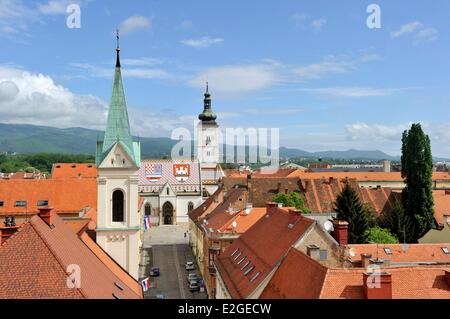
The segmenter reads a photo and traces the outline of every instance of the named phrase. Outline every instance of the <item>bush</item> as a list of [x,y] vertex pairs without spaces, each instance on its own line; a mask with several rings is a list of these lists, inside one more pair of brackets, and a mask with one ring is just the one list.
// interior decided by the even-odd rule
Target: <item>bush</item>
[[294,192],[290,192],[292,193],[284,194],[279,194],[273,197],[272,202],[282,203],[284,207],[294,207],[302,211],[302,213],[310,213],[310,209],[306,206],[303,196],[298,193]]
[[395,244],[399,243],[399,242],[396,236],[391,233],[388,229],[385,229],[377,226],[367,230],[366,233],[368,243],[387,244]]

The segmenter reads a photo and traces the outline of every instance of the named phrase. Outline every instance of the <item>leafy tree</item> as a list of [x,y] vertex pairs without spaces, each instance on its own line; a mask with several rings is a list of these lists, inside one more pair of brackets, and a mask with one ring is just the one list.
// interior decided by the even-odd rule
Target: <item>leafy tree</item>
[[406,214],[403,208],[401,203],[396,203],[393,209],[389,211],[383,213],[378,222],[381,227],[387,229],[394,235],[402,242],[414,242],[414,230],[412,222],[410,216]]
[[411,233],[409,236],[411,242],[416,242],[434,226],[434,204],[432,190],[432,170],[433,164],[429,137],[423,131],[420,124],[412,124],[411,129],[403,133],[402,140],[402,155],[401,159],[402,169],[402,176],[405,180],[406,186],[402,193],[402,201],[406,214],[410,219],[412,224]]
[[397,244],[398,240],[396,236],[391,233],[388,229],[381,228],[381,227],[376,226],[372,228],[371,228],[366,231],[367,240],[369,243],[388,244]]
[[347,221],[349,223],[348,238],[349,243],[354,244],[362,244],[367,242],[367,231],[369,224],[367,213],[367,211],[361,202],[356,190],[347,183],[339,195],[337,196],[335,204],[335,209],[338,219]]
[[304,213],[310,213],[310,209],[306,206],[303,196],[296,192],[291,192],[287,194],[277,194],[277,195],[273,197],[272,201],[279,203],[282,203],[284,207],[294,207],[301,210]]

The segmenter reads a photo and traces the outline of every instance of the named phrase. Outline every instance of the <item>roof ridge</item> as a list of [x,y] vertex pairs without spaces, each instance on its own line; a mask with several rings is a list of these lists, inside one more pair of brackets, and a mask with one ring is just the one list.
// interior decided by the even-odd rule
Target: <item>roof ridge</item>
[[24,227],[29,223],[31,222],[26,222],[24,223],[18,227],[16,232],[9,237],[2,243],[1,242],[1,236],[0,239],[0,248],[2,247],[9,242],[10,239],[16,236],[17,236],[18,233],[23,230]]
[[[41,232],[36,228],[30,220],[30,224],[33,229],[36,233],[41,239],[47,248],[61,267],[63,272],[67,278],[67,267],[57,255],[45,238]],[[85,299],[88,299],[87,295],[81,287],[80,288],[76,288]],[[36,216],[36,219],[43,223],[46,223],[38,216]],[[56,215],[58,214],[54,213],[52,214]],[[77,234],[75,236],[78,238]]]

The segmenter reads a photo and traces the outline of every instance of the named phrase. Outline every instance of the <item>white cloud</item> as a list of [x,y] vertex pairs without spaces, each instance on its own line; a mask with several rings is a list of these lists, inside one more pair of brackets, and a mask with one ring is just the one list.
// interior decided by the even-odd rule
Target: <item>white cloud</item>
[[315,32],[320,32],[327,22],[327,19],[326,19],[323,17],[312,21],[311,26]]
[[389,96],[400,91],[411,89],[414,88],[382,88],[360,87],[333,87],[329,88],[306,88],[298,89],[301,91],[321,95],[328,95],[338,97],[358,98],[365,97],[372,97]]
[[415,22],[408,23],[401,26],[399,30],[391,32],[391,37],[394,38],[400,37],[404,35],[412,33],[423,26],[422,23],[421,23],[417,21],[413,21]]
[[212,46],[210,45],[218,44],[224,42],[224,38],[219,38],[201,37],[203,38],[195,39],[186,39],[181,41],[182,44],[196,48],[206,48]]
[[[159,68],[153,68],[143,67],[139,68],[129,67],[125,60],[120,61],[122,62],[122,68],[121,72],[123,77],[146,79],[166,79],[173,78],[171,74],[164,70]],[[88,71],[90,76],[95,77],[103,78],[112,79],[115,70],[111,67],[108,68],[90,64],[88,63],[72,63],[71,66],[84,72]],[[132,59],[130,66],[143,66],[150,65],[148,63],[154,63],[146,60]]]
[[191,29],[193,26],[193,22],[190,20],[185,20],[181,22],[176,28],[177,30],[184,31]]
[[46,15],[62,15],[66,14],[66,10],[69,5],[73,3],[78,4],[76,1],[70,0],[51,0],[44,4],[38,4],[38,10],[41,14]]
[[151,28],[152,24],[151,20],[148,18],[143,16],[135,15],[126,19],[120,24],[119,28],[121,35],[125,35],[130,34],[136,31],[143,30],[147,30]]
[[[32,73],[22,69],[0,66],[0,123],[28,124],[50,126],[62,128],[73,127],[81,127],[104,130],[106,123],[108,104],[96,96],[90,95],[79,95],[58,84],[48,75]],[[129,105],[128,110],[130,118],[130,123],[133,133],[142,136],[155,136],[155,132],[159,132],[157,136],[168,136],[174,128],[191,124],[197,116],[182,116],[169,109],[164,110],[158,113],[152,112],[147,107],[134,107]]]
[[396,125],[370,124],[364,123],[353,123],[345,126],[346,135],[349,140],[364,140],[368,142],[375,140],[388,140],[397,141],[401,140],[401,138],[403,131],[409,128],[411,124],[409,123],[402,124]]
[[210,81],[210,86],[218,96],[235,96],[239,94],[244,94],[271,87],[278,79],[274,66],[265,64],[254,64],[252,65],[229,65],[218,67],[209,68],[200,73],[187,82],[188,84],[194,87],[203,88],[206,81]]
[[141,57],[143,58],[127,59],[121,59],[122,64],[130,66],[144,66],[159,65],[164,63],[164,61],[162,59],[146,57]]
[[314,64],[303,66],[298,67],[293,70],[296,75],[302,80],[311,79],[319,79],[329,74],[340,74],[349,72],[356,69],[355,65],[351,62],[345,61],[335,61],[329,60],[331,61],[326,61]]
[[48,76],[41,74],[35,74],[23,70],[5,67],[0,67],[0,118],[3,123],[23,123],[61,127],[79,126],[97,128],[102,123],[106,113],[106,105],[99,98],[89,95],[77,95],[62,86],[57,84]]
[[414,37],[414,44],[416,45],[420,44],[437,40],[439,32],[436,29],[432,28],[425,28],[427,29],[420,30]]
[[437,40],[439,33],[437,29],[431,27],[427,27],[423,24],[417,21],[415,21],[410,23],[402,25],[398,31],[391,32],[391,38],[396,38],[407,35],[412,35],[414,45],[418,45],[424,43],[431,42]]

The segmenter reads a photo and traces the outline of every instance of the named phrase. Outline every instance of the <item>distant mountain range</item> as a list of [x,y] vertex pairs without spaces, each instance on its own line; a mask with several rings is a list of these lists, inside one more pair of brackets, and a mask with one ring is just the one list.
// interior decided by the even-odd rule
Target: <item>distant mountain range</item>
[[[85,154],[95,154],[95,149],[96,141],[103,139],[104,132],[100,131],[83,128],[70,128],[62,129],[53,127],[19,124],[0,124],[0,152],[35,153],[41,152],[52,153]],[[399,157],[391,156],[379,150],[370,151],[358,150],[336,151],[309,152],[297,149],[280,147],[280,157],[285,158],[293,158],[297,157],[312,158],[316,158],[374,160],[399,160]],[[163,137],[154,138],[140,137],[142,158],[148,158],[153,157],[158,158],[167,156],[170,157],[171,149],[178,141]],[[435,160],[440,161],[446,159],[435,158]]]

